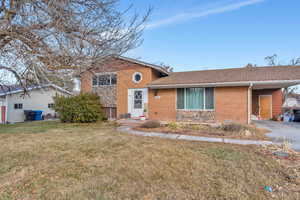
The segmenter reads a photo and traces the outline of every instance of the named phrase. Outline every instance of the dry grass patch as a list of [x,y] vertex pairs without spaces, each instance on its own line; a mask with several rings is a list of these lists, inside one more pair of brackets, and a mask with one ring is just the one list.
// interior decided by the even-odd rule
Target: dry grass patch
[[8,129],[0,134],[0,199],[101,199],[105,200],[134,199],[168,199],[172,200],[179,199],[282,199],[282,194],[286,200],[300,198],[299,192],[284,191],[269,193],[264,191],[263,187],[267,185],[273,186],[288,183],[283,168],[273,159],[257,153],[257,147],[222,144],[176,141],[157,138],[139,137],[118,133],[113,125],[105,124],[89,124],[85,125],[71,124],[62,124],[54,122],[50,125],[46,123],[34,123],[22,124],[35,130],[40,126],[45,126],[41,132],[30,133],[29,129],[22,131],[20,123],[18,126],[18,132]]

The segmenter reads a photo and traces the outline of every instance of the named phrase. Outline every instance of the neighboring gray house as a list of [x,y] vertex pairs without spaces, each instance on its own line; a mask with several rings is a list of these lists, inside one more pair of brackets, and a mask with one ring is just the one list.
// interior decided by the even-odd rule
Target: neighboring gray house
[[33,86],[28,88],[28,94],[24,95],[22,88],[18,87],[0,88],[0,123],[8,123],[23,122],[25,118],[24,114],[24,110],[39,110],[43,111],[43,115],[49,114],[54,115],[55,113],[52,108],[54,104],[53,98],[56,94],[61,95],[71,95],[71,93],[64,89],[52,84],[37,86]]

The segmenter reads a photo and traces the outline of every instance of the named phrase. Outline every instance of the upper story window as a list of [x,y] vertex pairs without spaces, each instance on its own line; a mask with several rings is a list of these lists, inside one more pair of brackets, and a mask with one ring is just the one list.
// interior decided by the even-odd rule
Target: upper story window
[[142,80],[142,74],[139,72],[135,72],[133,75],[133,82],[138,83]]
[[103,74],[101,75],[96,75],[93,77],[92,84],[93,86],[97,86],[112,85],[116,85],[117,81],[117,75],[115,74]]
[[213,110],[214,108],[214,88],[178,88],[177,91],[177,109],[196,110]]

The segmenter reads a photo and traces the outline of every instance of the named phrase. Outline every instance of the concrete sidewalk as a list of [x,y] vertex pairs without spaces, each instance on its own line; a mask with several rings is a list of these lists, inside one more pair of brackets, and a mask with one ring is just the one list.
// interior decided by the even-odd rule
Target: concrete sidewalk
[[223,138],[203,137],[199,136],[195,136],[176,134],[172,134],[153,132],[144,132],[140,131],[132,130],[132,128],[128,126],[119,126],[118,131],[135,135],[151,137],[157,137],[171,139],[183,140],[192,141],[214,142],[223,143],[227,143],[245,145],[253,145],[251,144],[258,145],[266,145],[275,144],[274,142],[268,141],[248,140],[231,139]]

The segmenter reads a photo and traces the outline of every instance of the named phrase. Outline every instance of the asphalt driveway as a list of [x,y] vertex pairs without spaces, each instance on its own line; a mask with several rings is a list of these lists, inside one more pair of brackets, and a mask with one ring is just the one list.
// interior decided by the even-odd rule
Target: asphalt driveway
[[285,122],[265,121],[255,121],[254,123],[259,127],[265,128],[270,130],[271,132],[266,135],[271,138],[272,138],[273,141],[277,142],[281,142],[285,140],[287,140],[291,143],[291,147],[296,150],[300,152],[300,123],[289,122]]

